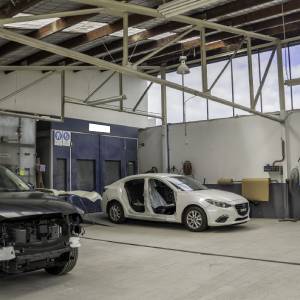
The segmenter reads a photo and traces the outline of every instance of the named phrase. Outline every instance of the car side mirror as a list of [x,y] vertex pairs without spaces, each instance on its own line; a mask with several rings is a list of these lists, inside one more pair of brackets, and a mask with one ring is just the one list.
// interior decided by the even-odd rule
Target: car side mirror
[[27,184],[30,189],[31,190],[35,190],[35,188],[34,184],[30,183]]

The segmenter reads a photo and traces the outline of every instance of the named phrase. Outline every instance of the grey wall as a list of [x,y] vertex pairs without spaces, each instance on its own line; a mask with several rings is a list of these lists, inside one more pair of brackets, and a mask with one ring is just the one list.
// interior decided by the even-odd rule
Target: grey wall
[[20,168],[25,169],[25,175],[23,179],[28,182],[35,183],[35,165],[36,155],[35,157],[36,149],[36,124],[34,120],[21,118],[7,117],[0,116],[0,164],[4,165],[15,171]]
[[[170,159],[170,167],[174,166],[181,172],[184,160],[191,160],[193,167],[193,176],[203,182],[206,178],[206,183],[214,187],[240,193],[240,185],[236,184],[232,186],[220,186],[216,185],[219,178],[228,177],[239,181],[244,178],[263,178],[270,177],[281,182],[285,182],[286,176],[272,175],[264,172],[263,166],[281,158],[281,137],[285,138],[285,132],[280,124],[260,117],[252,116],[197,122],[187,124],[187,136],[185,136],[183,124],[169,125]],[[140,173],[145,172],[155,165],[161,173],[167,170],[162,170],[161,153],[161,126],[140,131],[139,144],[144,143],[145,147],[140,146],[139,154]],[[257,217],[264,217],[281,218],[285,216],[283,195],[286,184],[272,184],[270,188],[271,197],[270,202],[252,206],[252,216]],[[300,112],[293,112],[287,122],[286,140],[288,141],[287,157],[285,161],[291,168],[298,166],[298,160],[300,156]],[[290,196],[291,216],[300,217],[300,192]]]
[[[0,103],[0,109],[7,109],[17,111],[59,116],[61,112],[61,78],[59,73],[55,73],[49,77],[19,94],[12,97]],[[65,104],[65,111],[66,117],[106,123],[133,126],[139,128],[144,128],[148,126],[149,122],[147,117],[138,116],[130,114],[122,113],[90,107],[86,107],[72,104]],[[72,97],[83,100],[112,73],[109,71],[105,72],[93,71],[81,71],[79,72],[66,72],[66,96]],[[0,98],[4,97],[43,76],[42,72],[36,71],[19,71],[6,74],[0,71]],[[124,103],[124,107],[132,108],[142,94],[147,85],[146,81],[138,79],[132,77],[124,76],[123,86],[127,99]],[[104,87],[93,96],[92,100],[100,99],[119,95],[119,90],[118,75],[115,75]],[[140,110],[147,110],[147,103],[148,99],[147,94],[139,107]],[[111,104],[117,106],[117,102]]]
[[[170,157],[170,167],[175,166],[178,170],[182,170],[182,165],[185,160],[189,160],[193,163],[194,176],[202,181],[205,177],[207,183],[214,184],[222,177],[228,177],[237,180],[248,177],[255,178],[267,177],[269,175],[263,171],[263,166],[276,160],[281,158],[281,138],[284,138],[282,126],[279,123],[255,116],[246,116],[244,117],[187,123],[187,136],[185,136],[184,129],[184,125],[180,124],[169,125]],[[141,147],[139,152],[140,166],[140,171],[143,172],[153,165],[157,166],[160,171],[166,171],[161,169],[161,126],[140,131],[140,143],[144,143],[146,147]],[[300,112],[295,112],[289,117],[287,125],[288,131],[288,138],[290,146],[288,150],[288,162],[291,167],[296,166],[300,153]],[[273,180],[281,177],[272,175]]]

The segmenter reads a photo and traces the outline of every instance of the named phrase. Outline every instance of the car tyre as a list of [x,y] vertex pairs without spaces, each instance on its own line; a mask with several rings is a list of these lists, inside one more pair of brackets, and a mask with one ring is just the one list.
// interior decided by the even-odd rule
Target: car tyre
[[75,266],[77,262],[79,253],[78,248],[72,248],[70,252],[63,254],[57,261],[57,266],[46,268],[45,269],[46,272],[52,275],[64,275],[70,272]]
[[121,204],[117,201],[113,201],[109,204],[108,209],[108,215],[109,219],[112,223],[119,224],[124,222],[125,221],[124,210]]
[[188,208],[184,211],[183,218],[183,222],[185,226],[189,231],[196,232],[200,232],[206,230],[208,227],[207,217],[206,214],[203,209],[197,206],[192,206]]

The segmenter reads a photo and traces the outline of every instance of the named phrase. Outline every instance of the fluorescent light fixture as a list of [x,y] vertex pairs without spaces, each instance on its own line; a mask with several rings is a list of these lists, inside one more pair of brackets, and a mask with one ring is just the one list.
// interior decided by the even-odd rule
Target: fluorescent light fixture
[[92,132],[110,133],[111,133],[111,128],[110,126],[97,124],[89,123],[89,131]]
[[63,32],[82,33],[87,33],[91,31],[95,30],[107,25],[107,23],[94,22],[88,21],[83,21],[79,23],[67,28],[63,30]]
[[176,33],[171,32],[168,32],[164,33],[154,36],[148,39],[154,40],[158,40],[172,36],[176,34]]
[[[129,27],[128,30],[128,34],[129,36],[140,33],[146,30],[144,29],[142,29],[134,27]],[[121,30],[116,32],[115,32],[111,34],[111,36],[122,37],[123,37],[123,30]]]
[[178,15],[183,14],[192,10],[200,8],[204,8],[210,5],[217,3],[220,0],[173,0],[173,1],[163,4],[159,6],[158,11],[166,18]]
[[[60,19],[58,18],[50,18],[48,19],[42,19],[33,21],[21,22],[13,23],[9,24],[5,24],[4,27],[6,28],[25,29],[39,29],[45,26],[58,20]],[[17,13],[14,17],[19,17],[32,16],[32,14]]]

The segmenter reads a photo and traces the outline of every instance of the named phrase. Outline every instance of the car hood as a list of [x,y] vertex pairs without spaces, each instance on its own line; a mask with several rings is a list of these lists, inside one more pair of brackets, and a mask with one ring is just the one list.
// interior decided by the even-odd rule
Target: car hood
[[6,219],[25,217],[38,215],[49,214],[56,214],[58,213],[67,215],[81,212],[78,209],[72,205],[57,198],[40,192],[11,192],[9,193],[0,193],[0,222]]
[[192,195],[198,198],[205,199],[210,199],[214,200],[221,201],[232,204],[234,203],[238,203],[247,201],[245,198],[240,195],[233,193],[225,191],[214,189],[206,189],[208,190],[195,191],[191,192]]

